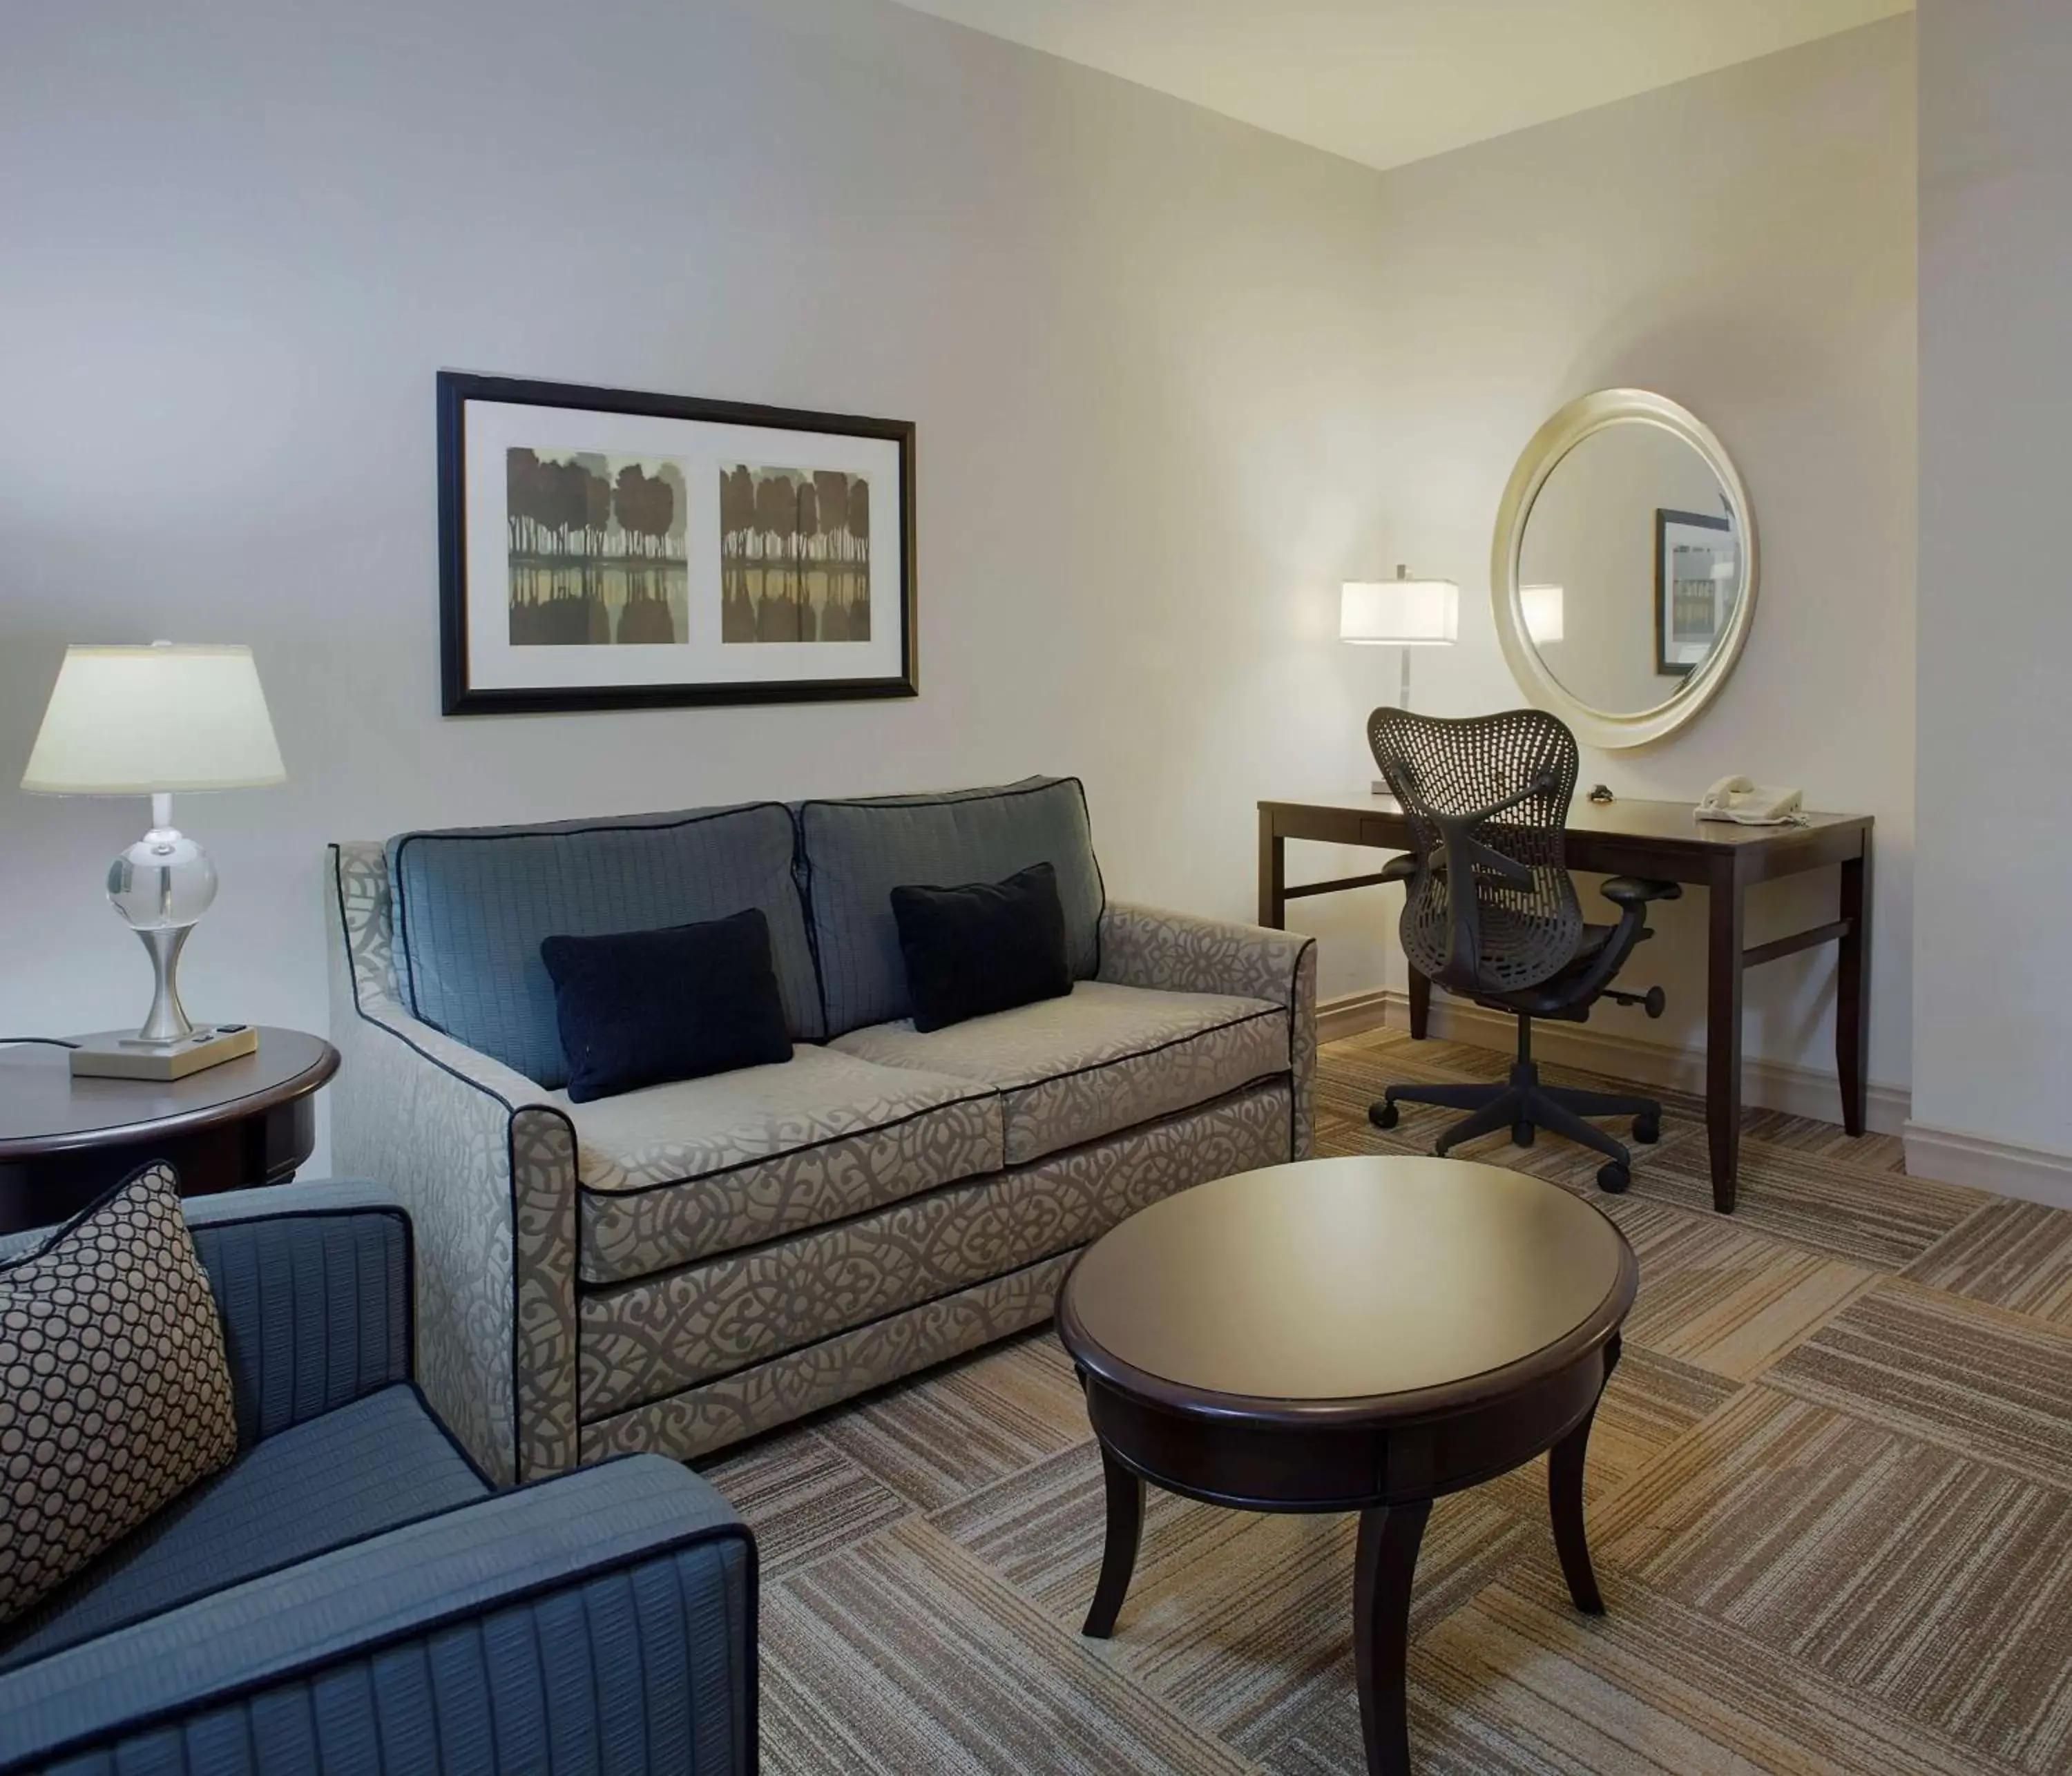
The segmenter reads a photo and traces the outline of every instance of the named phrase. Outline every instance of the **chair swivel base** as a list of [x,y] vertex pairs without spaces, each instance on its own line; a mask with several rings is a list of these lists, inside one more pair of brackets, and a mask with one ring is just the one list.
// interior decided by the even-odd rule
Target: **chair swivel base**
[[1630,1183],[1630,1155],[1627,1147],[1585,1118],[1593,1116],[1631,1116],[1633,1140],[1645,1145],[1660,1139],[1661,1110],[1659,1102],[1642,1097],[1541,1085],[1535,1063],[1527,1059],[1514,1065],[1506,1084],[1473,1085],[1410,1084],[1389,1087],[1383,1098],[1371,1107],[1368,1119],[1377,1128],[1391,1129],[1399,1122],[1399,1104],[1408,1103],[1469,1111],[1474,1112],[1443,1132],[1433,1145],[1441,1157],[1459,1144],[1509,1127],[1514,1145],[1529,1146],[1541,1128],[1609,1157],[1597,1174],[1598,1186],[1610,1193],[1622,1193]]

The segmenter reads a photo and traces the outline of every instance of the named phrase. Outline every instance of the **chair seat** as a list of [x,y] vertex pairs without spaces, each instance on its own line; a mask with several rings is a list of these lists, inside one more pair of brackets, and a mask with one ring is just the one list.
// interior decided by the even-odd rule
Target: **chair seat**
[[[1621,926],[1591,924],[1583,927],[1576,953],[1556,975],[1512,993],[1477,996],[1475,1002],[1493,1009],[1549,1020],[1585,1021],[1596,995],[1578,996],[1578,989],[1589,976],[1605,964],[1605,948],[1626,928]],[[1643,926],[1632,931],[1614,964],[1655,934]]]
[[413,1387],[400,1383],[265,1439],[217,1476],[178,1500],[33,1614],[0,1654],[0,1669],[8,1669],[352,1542],[487,1496],[491,1489],[430,1413]]
[[837,1038],[831,1047],[886,1066],[960,1077],[998,1092],[1005,1120],[1006,1163],[1014,1166],[1202,1104],[1290,1067],[1289,1015],[1285,1007],[1251,997],[1169,992],[1083,980],[1067,996],[984,1016],[937,1030],[918,1033],[909,1019],[877,1025]]
[[885,1065],[831,1049],[800,1044],[791,1061],[672,1083],[580,1104],[552,1094],[577,1129],[582,1281],[594,1284],[623,1282],[841,1219],[1000,1166],[1003,1145],[1001,1107],[994,1092],[966,1076]]

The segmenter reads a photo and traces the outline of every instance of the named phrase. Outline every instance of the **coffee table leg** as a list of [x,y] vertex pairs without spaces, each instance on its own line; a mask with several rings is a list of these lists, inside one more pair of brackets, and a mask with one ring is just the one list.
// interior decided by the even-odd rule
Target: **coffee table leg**
[[[1594,1575],[1586,1540],[1584,1503],[1584,1484],[1588,1438],[1594,1416],[1594,1405],[1590,1414],[1549,1451],[1548,1471],[1550,1512],[1557,1552],[1574,1603],[1579,1610],[1593,1615],[1604,1614],[1605,1607]],[[1605,1380],[1607,1383],[1618,1361],[1622,1342],[1615,1334],[1605,1347]]]
[[1355,1675],[1368,1776],[1408,1776],[1410,1770],[1407,1714],[1407,1667],[1408,1616],[1416,1561],[1431,1507],[1429,1500],[1368,1509],[1361,1513],[1356,1556],[1355,1610]]
[[1106,1492],[1106,1531],[1103,1562],[1096,1594],[1081,1632],[1087,1637],[1106,1638],[1112,1634],[1131,1580],[1140,1545],[1145,1504],[1145,1482],[1118,1462],[1104,1445],[1102,1450]]

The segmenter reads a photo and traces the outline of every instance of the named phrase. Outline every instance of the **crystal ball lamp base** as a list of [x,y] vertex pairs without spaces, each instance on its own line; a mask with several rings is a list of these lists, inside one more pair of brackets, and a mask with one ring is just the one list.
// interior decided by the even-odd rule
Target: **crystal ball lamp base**
[[215,898],[218,880],[213,864],[202,848],[171,826],[169,808],[159,808],[151,829],[113,861],[105,886],[110,902],[138,936],[152,962],[154,989],[151,1008],[136,1040],[146,1044],[171,1045],[187,1041],[195,1032],[180,1003],[177,980],[177,961],[190,932]]

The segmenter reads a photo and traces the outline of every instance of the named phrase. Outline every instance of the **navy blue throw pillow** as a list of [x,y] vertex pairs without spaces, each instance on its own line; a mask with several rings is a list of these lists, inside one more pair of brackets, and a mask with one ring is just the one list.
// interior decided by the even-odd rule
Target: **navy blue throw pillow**
[[721,919],[656,930],[595,936],[549,935],[541,942],[541,956],[554,985],[559,1030],[568,1064],[567,1095],[579,1104],[643,1087],[791,1059],[793,1052],[774,966],[768,923],[762,910],[753,908]]
[[1030,866],[1000,882],[956,887],[897,886],[890,894],[906,969],[911,1013],[916,1030],[934,1030],[985,1013],[1069,994],[1072,986],[1063,911],[1054,867],[1047,861]]

